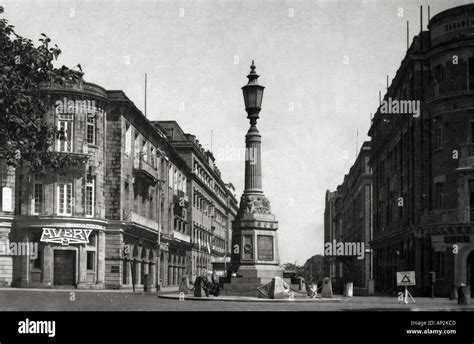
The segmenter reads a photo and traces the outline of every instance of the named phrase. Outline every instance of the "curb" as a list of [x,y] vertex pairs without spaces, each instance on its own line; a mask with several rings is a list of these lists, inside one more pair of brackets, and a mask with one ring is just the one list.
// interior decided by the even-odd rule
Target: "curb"
[[[231,296],[213,297],[203,297],[185,296],[184,301],[188,300],[197,301],[208,301],[231,302],[280,302],[292,303],[294,302],[299,303],[304,302],[308,303],[329,302],[350,302],[351,300],[347,298],[314,298],[302,299],[296,298],[292,300],[286,299],[268,299],[252,297],[235,297]],[[158,294],[157,297],[160,298],[169,299],[180,300],[179,295],[177,294]]]

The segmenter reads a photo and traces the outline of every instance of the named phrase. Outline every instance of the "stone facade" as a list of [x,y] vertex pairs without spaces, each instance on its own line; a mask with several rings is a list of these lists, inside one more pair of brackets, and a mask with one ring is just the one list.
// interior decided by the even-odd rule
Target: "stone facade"
[[397,293],[395,277],[396,271],[414,270],[416,274],[416,286],[412,288],[413,295],[429,295],[431,288],[430,272],[436,272],[435,296],[449,296],[452,286],[463,283],[474,286],[474,232],[471,217],[474,200],[473,150],[474,122],[472,95],[474,88],[474,42],[472,35],[474,24],[474,5],[464,5],[441,12],[430,20],[428,30],[416,36],[383,100],[391,99],[420,101],[420,115],[382,113],[380,106],[373,119],[369,134],[372,138],[371,166],[374,172],[374,239],[371,244],[374,251],[376,289],[389,293]]
[[[61,87],[52,85],[44,86],[41,91],[49,96],[48,110],[44,115],[44,120],[62,130],[62,137],[56,140],[54,149],[61,154],[67,154],[80,162],[76,165],[63,168],[56,174],[48,170],[43,174],[33,174],[25,162],[14,171],[9,170],[8,179],[15,178],[13,204],[13,212],[11,232],[8,237],[11,251],[10,258],[2,257],[3,264],[0,271],[11,271],[11,285],[16,286],[39,287],[50,287],[54,285],[73,286],[80,288],[104,288],[105,228],[104,196],[105,156],[105,106],[107,102],[105,91],[99,86],[82,81],[73,85],[69,84]],[[43,240],[42,235],[44,231],[55,234],[54,240]],[[14,249],[24,246],[30,248],[23,252]],[[76,244],[75,239],[84,239],[82,243]],[[11,268],[6,260],[12,260]]]
[[[1,198],[0,203],[0,285],[25,287],[128,288],[144,289],[147,282],[151,290],[167,287],[177,287],[184,276],[193,277],[205,271],[197,271],[197,266],[211,270],[216,256],[225,257],[226,242],[230,237],[230,222],[235,214],[236,203],[226,185],[219,179],[215,189],[191,179],[192,162],[186,161],[191,156],[181,155],[170,142],[165,128],[158,123],[151,123],[122,91],[106,91],[102,87],[83,81],[76,84],[44,87],[42,92],[49,97],[50,105],[43,119],[60,130],[60,135],[53,149],[78,160],[78,164],[40,175],[31,173],[26,163],[14,170],[0,163]],[[215,211],[215,219],[208,215],[208,223],[200,222],[212,236],[207,247],[213,254],[206,254],[203,248],[192,251],[197,245],[196,236],[192,242],[193,217],[190,199],[195,198],[197,187],[211,199],[218,199]],[[13,243],[37,248],[22,254],[12,254],[9,249]],[[215,178],[218,171],[214,166],[211,170]],[[208,169],[209,162],[203,161]]]
[[175,121],[161,121],[154,124],[165,131],[169,141],[186,164],[187,168],[192,171],[188,179],[186,188],[189,205],[186,214],[189,230],[185,237],[180,236],[187,241],[189,236],[191,250],[186,255],[186,267],[190,278],[194,279],[198,276],[213,271],[219,276],[224,276],[230,267],[230,257],[231,223],[237,212],[237,202],[231,186],[227,185],[222,181],[220,172],[215,164],[215,160],[211,152],[203,149],[199,142],[193,135],[185,134]]
[[325,223],[325,243],[341,242],[348,243],[364,243],[363,259],[355,255],[349,256],[335,256],[329,255],[325,257],[326,263],[326,275],[332,278],[333,286],[336,290],[342,291],[343,283],[352,282],[354,287],[354,295],[373,295],[374,291],[373,270],[373,259],[370,244],[373,232],[372,223],[372,171],[368,164],[370,152],[370,142],[364,142],[357,158],[348,175],[344,176],[344,183],[338,186],[336,191],[332,192],[327,191],[326,196]]

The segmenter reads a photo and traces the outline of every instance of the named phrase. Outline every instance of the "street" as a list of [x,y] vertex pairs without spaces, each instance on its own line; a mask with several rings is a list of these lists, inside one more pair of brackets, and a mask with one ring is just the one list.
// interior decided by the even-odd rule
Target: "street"
[[300,302],[236,302],[179,300],[158,298],[156,293],[113,291],[56,290],[41,290],[6,288],[0,290],[0,311],[7,311],[355,311],[359,310],[370,311],[387,311],[391,310],[398,311],[408,310],[417,311],[455,311],[474,310],[474,304],[466,305],[458,305],[456,300],[449,300],[445,298],[416,298],[416,303],[407,305],[398,303],[396,297],[355,297],[348,299],[344,299],[338,302],[326,301],[319,302],[315,301],[306,303]]

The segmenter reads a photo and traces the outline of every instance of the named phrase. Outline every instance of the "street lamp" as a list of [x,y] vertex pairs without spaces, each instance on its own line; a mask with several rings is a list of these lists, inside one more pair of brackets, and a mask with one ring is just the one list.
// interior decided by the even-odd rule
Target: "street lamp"
[[265,87],[258,84],[258,80],[259,75],[256,73],[255,68],[254,62],[252,59],[251,71],[247,78],[249,79],[248,84],[242,87],[246,111],[248,114],[247,118],[249,118],[252,125],[256,125],[256,121],[259,117],[259,114],[261,107],[263,96],[264,89]]

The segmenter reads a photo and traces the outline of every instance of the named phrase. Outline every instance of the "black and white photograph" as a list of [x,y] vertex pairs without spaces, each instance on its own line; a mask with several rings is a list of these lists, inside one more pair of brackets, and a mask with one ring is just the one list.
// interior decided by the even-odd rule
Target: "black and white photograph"
[[[99,322],[103,316],[117,317],[116,329],[164,314],[226,318],[229,332],[244,314],[256,317],[305,313],[313,319],[306,327],[338,323],[369,331],[383,329],[386,337],[418,342],[437,339],[445,343],[473,343],[474,279],[474,1],[449,0],[0,0],[0,319],[0,344],[32,341],[64,342],[69,320]],[[272,333],[286,322],[272,317]],[[369,332],[357,332],[354,338],[362,338]],[[214,331],[209,319],[204,328]]]

